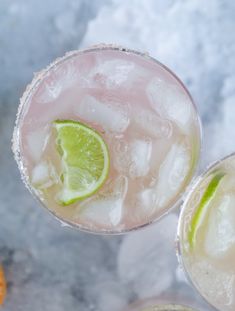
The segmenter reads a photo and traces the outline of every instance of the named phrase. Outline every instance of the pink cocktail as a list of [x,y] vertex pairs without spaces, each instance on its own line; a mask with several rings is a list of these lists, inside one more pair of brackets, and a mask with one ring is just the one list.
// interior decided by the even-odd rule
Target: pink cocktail
[[[177,204],[186,187],[192,179],[199,157],[201,136],[199,119],[191,97],[182,83],[169,69],[147,55],[133,51],[111,46],[101,46],[81,51],[70,52],[36,75],[22,97],[13,138],[13,148],[23,180],[28,188],[41,202],[50,211],[58,218],[67,223],[92,232],[119,233],[143,226],[156,220]],[[56,147],[56,135],[53,129],[54,120],[69,120],[78,121],[95,130],[102,138],[107,146],[110,159],[108,177],[103,185],[92,195],[64,207],[58,200],[58,195],[63,187],[61,158]]]

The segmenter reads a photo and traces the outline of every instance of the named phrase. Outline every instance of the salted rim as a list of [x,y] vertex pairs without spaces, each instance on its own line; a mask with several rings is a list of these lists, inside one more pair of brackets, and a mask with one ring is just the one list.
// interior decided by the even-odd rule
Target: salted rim
[[[34,78],[27,86],[20,100],[13,132],[12,143],[12,150],[19,169],[21,178],[26,187],[30,192],[41,204],[49,212],[63,225],[78,229],[85,232],[104,235],[117,235],[137,230],[145,227],[158,221],[174,209],[182,204],[183,197],[188,191],[197,173],[199,167],[202,148],[202,125],[196,105],[191,95],[180,79],[166,66],[151,56],[146,52],[142,52],[120,46],[119,45],[102,43],[80,50],[75,50],[65,53],[65,55],[56,59],[44,69],[34,74]],[[78,55],[91,52],[102,51],[102,50],[119,51],[129,54],[130,53],[140,56],[157,64],[169,73],[182,87],[188,96],[194,109],[196,116],[195,120],[198,125],[198,140],[199,148],[197,161],[188,182],[183,191],[178,194],[178,198],[172,206],[163,210],[161,214],[156,218],[139,226],[135,226],[129,229],[107,230],[93,230],[90,228],[84,227],[80,224],[64,219],[48,208],[44,204],[30,185],[29,180],[29,176],[27,176],[25,167],[21,156],[20,143],[20,130],[19,126],[24,106],[30,98],[33,92],[50,71],[65,61]]]
[[189,283],[195,288],[200,295],[209,305],[213,307],[217,310],[219,311],[218,307],[213,304],[212,302],[207,299],[206,295],[202,293],[198,286],[194,283],[193,278],[191,274],[187,268],[187,265],[184,259],[183,244],[183,239],[182,235],[183,229],[184,220],[183,222],[185,212],[186,212],[189,200],[190,200],[191,196],[197,188],[197,187],[203,180],[207,175],[222,163],[229,159],[233,157],[235,157],[235,152],[233,152],[228,155],[218,160],[214,161],[206,167],[202,174],[200,175],[193,181],[192,186],[190,190],[187,194],[183,203],[182,206],[178,222],[176,238],[176,248],[177,256],[179,264],[183,269]]
[[183,306],[184,305],[168,304],[163,304],[165,305],[160,305],[152,306],[148,307],[148,306],[143,308],[141,311],[196,311],[196,310],[189,307]]
[[171,302],[164,302],[157,304],[156,303],[149,305],[146,300],[146,302],[144,302],[140,305],[138,305],[138,302],[130,305],[129,308],[128,308],[123,311],[196,311],[196,309],[185,305],[178,304]]

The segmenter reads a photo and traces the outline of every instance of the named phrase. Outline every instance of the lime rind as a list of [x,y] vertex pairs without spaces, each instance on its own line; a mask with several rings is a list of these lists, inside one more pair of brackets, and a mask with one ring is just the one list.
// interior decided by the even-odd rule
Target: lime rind
[[63,184],[63,188],[57,197],[60,204],[66,206],[91,196],[101,188],[108,176],[109,168],[110,165],[108,148],[105,142],[98,132],[84,124],[78,121],[66,120],[55,120],[53,124],[57,132],[56,146],[62,162],[62,172],[61,180]]
[[209,205],[215,197],[219,185],[222,179],[225,175],[225,173],[221,172],[219,172],[211,179],[201,199],[197,209],[193,216],[188,234],[188,241],[191,248],[195,245],[196,239],[196,235],[199,227],[200,227],[208,212],[208,207]]

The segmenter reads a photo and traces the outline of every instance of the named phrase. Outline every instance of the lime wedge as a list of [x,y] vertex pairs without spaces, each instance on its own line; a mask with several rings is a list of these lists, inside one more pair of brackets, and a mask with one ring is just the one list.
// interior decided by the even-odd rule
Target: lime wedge
[[100,188],[105,181],[107,177],[109,169],[109,155],[107,147],[101,136],[94,130],[79,122],[68,120],[59,120],[52,122],[57,132],[57,138],[56,143],[58,152],[60,153],[62,164],[62,170],[63,170],[61,178],[64,187],[58,195],[59,203],[63,205],[69,205],[78,200],[80,200],[90,196]]
[[224,177],[225,173],[220,172],[215,175],[210,181],[201,199],[198,207],[192,219],[190,228],[188,234],[188,238],[189,244],[191,248],[194,246],[196,238],[196,234],[198,229],[202,223],[208,211],[208,207],[211,202],[214,198],[216,194],[217,189],[222,178]]

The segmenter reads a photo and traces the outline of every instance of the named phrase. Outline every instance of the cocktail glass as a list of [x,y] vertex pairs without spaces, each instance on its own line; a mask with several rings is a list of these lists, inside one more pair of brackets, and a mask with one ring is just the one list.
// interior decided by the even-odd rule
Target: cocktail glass
[[193,285],[207,302],[219,310],[226,311],[231,311],[235,309],[235,268],[234,264],[235,260],[235,154],[231,154],[211,166],[200,176],[195,181],[184,202],[179,221],[177,241],[179,248],[179,259]]
[[[123,48],[110,45],[102,45],[82,51],[74,51],[57,60],[44,70],[36,74],[31,84],[27,88],[20,102],[13,138],[13,149],[23,182],[34,196],[57,218],[68,225],[93,233],[122,233],[142,227],[157,220],[174,207],[178,205],[185,190],[194,176],[199,157],[201,140],[201,125],[193,100],[182,82],[166,67],[146,54]],[[108,177],[104,185],[93,194],[85,199],[79,200],[68,206],[58,203],[58,194],[62,191],[64,184],[63,166],[61,162],[61,154],[56,147],[56,135],[53,128],[54,120],[78,121],[98,132],[108,147],[110,158]]]

